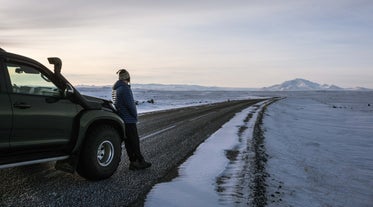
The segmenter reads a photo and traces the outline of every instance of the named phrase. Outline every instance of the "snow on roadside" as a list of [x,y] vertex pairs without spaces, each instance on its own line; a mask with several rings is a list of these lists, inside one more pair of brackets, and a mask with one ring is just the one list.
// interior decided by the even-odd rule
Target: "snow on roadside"
[[[273,104],[268,108],[263,120],[266,153],[269,155],[266,169],[270,176],[267,180],[268,188],[267,187],[268,206],[373,206],[373,111],[355,107],[359,105],[367,107],[366,103],[359,103],[359,97],[343,97],[343,99],[333,100],[322,99],[318,96],[313,98],[307,97],[300,98],[295,97],[284,99]],[[334,101],[341,105],[354,104],[354,107],[335,107]]]
[[[252,136],[254,126],[258,112],[260,111],[264,102],[262,102],[244,110],[236,115],[203,143],[200,145],[192,156],[180,166],[179,171],[180,176],[167,183],[162,183],[155,185],[146,198],[145,206],[202,206],[206,207],[213,206],[231,206],[238,203],[245,206],[248,198],[250,195],[248,184],[241,192],[237,192],[237,184],[242,181],[246,183],[249,182],[243,174],[248,174],[248,153],[242,153],[247,151],[247,145]],[[244,156],[241,158],[236,158],[236,156]]]

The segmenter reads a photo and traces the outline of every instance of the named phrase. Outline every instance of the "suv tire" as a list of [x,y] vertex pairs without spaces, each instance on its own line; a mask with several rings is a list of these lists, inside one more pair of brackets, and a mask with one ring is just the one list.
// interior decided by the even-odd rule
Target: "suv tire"
[[107,125],[104,125],[96,127],[89,131],[81,150],[79,161],[77,168],[79,175],[87,179],[92,180],[99,180],[104,179],[109,177],[117,170],[121,157],[121,140],[119,136],[117,131],[112,127]]

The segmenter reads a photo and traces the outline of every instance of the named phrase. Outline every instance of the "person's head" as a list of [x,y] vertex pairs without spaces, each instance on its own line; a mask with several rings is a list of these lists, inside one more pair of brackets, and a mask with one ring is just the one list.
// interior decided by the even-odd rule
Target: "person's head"
[[119,81],[120,80],[130,82],[130,75],[126,69],[121,69],[117,71]]

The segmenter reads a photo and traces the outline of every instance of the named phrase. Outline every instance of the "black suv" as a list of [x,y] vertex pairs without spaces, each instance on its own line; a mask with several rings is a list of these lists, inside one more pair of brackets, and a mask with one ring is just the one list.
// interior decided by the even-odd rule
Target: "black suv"
[[116,170],[120,161],[122,148],[121,144],[125,136],[123,120],[116,114],[116,110],[111,101],[81,95],[61,74],[62,61],[57,57],[48,58],[49,62],[54,65],[54,73],[36,61],[20,55],[9,53],[0,48],[0,169],[5,168],[51,161],[56,161],[56,169],[72,173],[76,171],[83,177],[90,180],[98,180],[110,177]]

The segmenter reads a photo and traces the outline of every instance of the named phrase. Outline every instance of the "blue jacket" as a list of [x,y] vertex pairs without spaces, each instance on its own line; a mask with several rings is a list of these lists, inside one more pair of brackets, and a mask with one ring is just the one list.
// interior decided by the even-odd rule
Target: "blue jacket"
[[124,82],[125,81],[119,80],[114,84],[113,89],[115,92],[116,96],[115,101],[114,103],[118,111],[120,116],[126,124],[127,123],[137,123],[138,119],[137,115],[137,111],[132,91],[129,85]]

